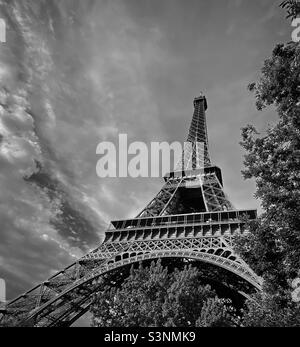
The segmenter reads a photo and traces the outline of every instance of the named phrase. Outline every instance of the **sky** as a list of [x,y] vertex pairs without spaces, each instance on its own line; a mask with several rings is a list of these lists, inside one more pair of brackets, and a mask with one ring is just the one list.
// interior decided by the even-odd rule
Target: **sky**
[[141,141],[147,143],[154,141],[185,141],[193,112],[193,99],[203,91],[208,101],[207,118],[211,158],[214,164],[222,168],[225,189],[236,209],[260,208],[259,203],[254,197],[255,185],[253,181],[244,181],[242,175],[244,152],[240,145],[242,127],[252,123],[262,132],[278,119],[273,109],[257,112],[254,97],[247,89],[248,84],[257,80],[265,59],[269,57],[276,44],[290,41],[292,28],[284,13],[278,6],[280,1],[266,0],[52,0],[0,0],[0,18],[4,18],[7,24],[7,43],[0,43],[0,276],[7,282],[7,299],[12,299],[99,245],[110,221],[136,216],[161,188],[163,179],[141,178],[99,178],[96,174],[96,165],[99,158],[96,154],[97,145],[103,141],[117,142],[119,134],[128,134],[129,141]]

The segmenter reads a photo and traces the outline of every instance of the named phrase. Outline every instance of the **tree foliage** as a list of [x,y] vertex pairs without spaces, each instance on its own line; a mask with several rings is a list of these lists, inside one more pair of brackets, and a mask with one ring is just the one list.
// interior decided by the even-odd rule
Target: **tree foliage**
[[[286,45],[277,45],[273,52],[272,57],[265,61],[259,82],[250,85],[249,89],[255,93],[258,111],[270,105],[276,108],[279,117],[277,123],[269,127],[265,135],[261,136],[251,124],[242,130],[242,145],[246,151],[243,174],[246,179],[254,178],[256,182],[256,197],[260,199],[264,212],[257,221],[250,226],[250,234],[238,240],[237,250],[253,269],[264,281],[264,293],[260,298],[258,306],[250,302],[248,306],[248,318],[245,317],[246,323],[251,325],[255,322],[269,326],[276,323],[279,319],[287,325],[293,325],[297,320],[295,316],[300,316],[299,304],[291,302],[291,281],[296,278],[300,269],[300,125],[300,46],[296,43],[290,43]],[[287,316],[284,321],[280,318],[284,311]],[[270,317],[266,320],[261,320],[262,317]]]
[[300,317],[299,310],[295,307],[295,303],[289,301],[283,308],[280,302],[282,301],[277,299],[280,297],[277,294],[275,297],[264,292],[262,294],[258,294],[254,296],[252,300],[248,300],[246,304],[246,308],[241,322],[242,326],[251,327],[300,327]]
[[144,267],[141,263],[138,269],[131,268],[129,277],[122,283],[120,287],[105,286],[95,297],[95,301],[91,310],[93,317],[91,325],[101,327],[130,327],[134,326],[143,327],[167,327],[222,326],[234,326],[236,321],[235,310],[232,308],[230,300],[219,299],[216,295],[215,291],[208,285],[202,283],[198,270],[192,266],[186,267],[182,270],[175,269],[173,272],[169,273],[167,268],[159,262],[152,262],[150,267]]
[[288,0],[284,1],[279,5],[283,8],[287,10],[287,18],[291,18],[293,19],[297,17],[300,13],[300,2],[297,0]]
[[230,327],[235,325],[239,325],[240,318],[236,315],[236,311],[231,305],[231,301],[227,299],[220,299],[216,297],[214,298],[208,298],[204,303],[201,310],[200,316],[196,322],[196,327]]

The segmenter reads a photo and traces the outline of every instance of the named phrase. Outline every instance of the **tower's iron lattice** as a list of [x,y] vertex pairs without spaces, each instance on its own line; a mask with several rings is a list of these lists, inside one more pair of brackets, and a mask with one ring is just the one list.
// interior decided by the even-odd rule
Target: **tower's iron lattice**
[[[194,99],[194,113],[187,141],[192,144],[189,151],[183,152],[183,157],[178,170],[167,175],[163,187],[156,196],[136,218],[128,220],[113,221],[105,234],[105,240],[98,248],[34,288],[8,303],[2,319],[14,325],[45,326],[69,326],[88,310],[93,301],[93,295],[99,286],[101,276],[121,267],[141,261],[162,258],[187,258],[199,260],[204,265],[209,264],[228,271],[254,288],[260,289],[260,280],[244,261],[233,250],[234,236],[246,232],[244,218],[256,219],[256,210],[236,210],[224,193],[221,170],[211,164],[209,153],[206,119],[207,102],[204,96]],[[200,151],[197,143],[203,143]]]

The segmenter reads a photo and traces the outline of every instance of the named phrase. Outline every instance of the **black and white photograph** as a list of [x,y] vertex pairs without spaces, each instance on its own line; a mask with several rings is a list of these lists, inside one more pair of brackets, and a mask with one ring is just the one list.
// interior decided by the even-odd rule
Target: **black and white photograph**
[[16,327],[100,327],[99,344],[179,343],[198,344],[206,328],[254,328],[281,328],[300,327],[300,0],[0,0],[0,324],[1,330]]

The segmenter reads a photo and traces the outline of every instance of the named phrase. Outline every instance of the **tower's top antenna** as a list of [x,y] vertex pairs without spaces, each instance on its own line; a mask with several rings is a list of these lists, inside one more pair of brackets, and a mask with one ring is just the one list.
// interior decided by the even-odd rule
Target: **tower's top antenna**
[[204,107],[205,111],[206,111],[208,107],[206,98],[203,92],[201,90],[200,95],[200,96],[195,98],[194,101],[194,106],[196,109],[196,105],[197,106],[199,102],[204,102]]

